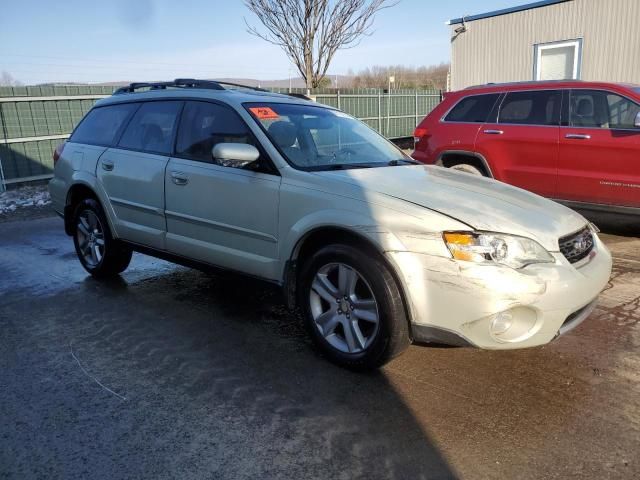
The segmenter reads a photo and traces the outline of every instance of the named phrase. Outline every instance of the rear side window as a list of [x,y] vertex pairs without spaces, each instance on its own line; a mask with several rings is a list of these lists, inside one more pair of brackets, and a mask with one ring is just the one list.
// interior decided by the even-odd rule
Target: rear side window
[[141,106],[127,126],[118,146],[147,152],[167,155],[171,153],[175,129],[182,102],[178,101],[156,101],[145,103]]
[[112,145],[116,136],[128,118],[140,104],[117,104],[92,109],[85,117],[76,129],[70,139],[71,142],[108,146]]
[[485,95],[476,95],[463,98],[447,115],[444,120],[448,122],[458,122],[481,123],[485,123],[489,116],[493,107],[500,94],[487,94]]
[[499,117],[499,123],[531,125],[559,125],[562,98],[561,91],[529,91],[525,92],[512,92],[507,94],[500,108]]
[[180,125],[176,149],[176,153],[180,156],[196,160],[213,163],[212,150],[214,146],[220,143],[245,143],[257,146],[253,136],[248,127],[239,115],[231,109],[214,103],[191,101],[186,104]]

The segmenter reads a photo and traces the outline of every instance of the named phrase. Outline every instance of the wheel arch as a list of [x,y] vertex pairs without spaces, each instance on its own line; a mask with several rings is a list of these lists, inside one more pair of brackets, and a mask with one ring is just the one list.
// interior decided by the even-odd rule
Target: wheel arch
[[496,178],[493,171],[486,158],[479,153],[465,150],[446,150],[439,154],[435,164],[440,166],[447,167],[455,163],[454,162],[460,163],[460,161],[465,159],[470,160],[475,164],[484,170],[488,177],[492,178]]
[[75,173],[79,176],[74,175],[74,180],[68,189],[65,200],[64,213],[64,218],[65,232],[69,235],[73,235],[73,227],[72,223],[73,217],[73,213],[77,204],[84,199],[91,198],[97,201],[103,209],[113,236],[117,236],[114,227],[111,214],[107,200],[106,195],[99,189],[94,177],[82,175],[80,171]]
[[385,256],[383,247],[364,234],[344,226],[332,225],[325,225],[312,228],[299,238],[294,247],[285,266],[284,279],[283,285],[288,306],[293,309],[297,303],[296,287],[298,283],[299,266],[311,255],[322,247],[332,244],[343,244],[359,247],[376,256],[387,266],[399,289],[408,323],[410,335],[412,338],[412,314],[407,293],[407,288],[397,271],[397,267]]

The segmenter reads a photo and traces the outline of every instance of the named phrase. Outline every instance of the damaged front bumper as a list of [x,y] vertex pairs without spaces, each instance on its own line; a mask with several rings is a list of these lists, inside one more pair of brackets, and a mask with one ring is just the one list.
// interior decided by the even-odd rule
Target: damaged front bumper
[[412,334],[415,342],[473,346],[486,349],[511,349],[531,347],[545,344],[576,326],[587,318],[593,309],[598,295],[606,286],[610,278],[612,262],[610,252],[596,236],[595,247],[590,257],[576,264],[570,264],[561,253],[552,253],[556,263],[530,265],[518,270],[498,265],[481,265],[438,256],[396,251],[386,253],[389,260],[394,264],[403,284],[412,320]]

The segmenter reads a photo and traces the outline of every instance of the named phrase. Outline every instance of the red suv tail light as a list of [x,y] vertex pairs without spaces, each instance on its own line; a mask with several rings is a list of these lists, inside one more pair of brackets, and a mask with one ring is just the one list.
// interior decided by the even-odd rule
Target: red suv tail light
[[64,148],[66,142],[63,142],[58,145],[54,151],[53,156],[53,161],[54,167],[59,159],[63,152]]
[[423,127],[418,126],[415,130],[414,133],[414,139],[415,143],[418,143],[421,139],[421,138],[427,134],[427,129]]

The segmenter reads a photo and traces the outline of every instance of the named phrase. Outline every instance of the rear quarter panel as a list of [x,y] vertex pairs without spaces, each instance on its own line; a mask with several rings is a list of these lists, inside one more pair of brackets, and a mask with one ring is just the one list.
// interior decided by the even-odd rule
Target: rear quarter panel
[[54,176],[49,185],[49,189],[54,209],[59,213],[63,213],[63,210],[66,203],[69,190],[75,182],[74,180],[81,171],[83,176],[95,177],[96,166],[99,158],[106,149],[106,147],[80,144],[72,142],[66,142],[63,152],[54,169]]
[[482,124],[458,122],[442,122],[441,120],[447,113],[464,95],[460,93],[452,93],[447,95],[441,104],[436,107],[417,127],[427,131],[419,140],[412,155],[414,159],[426,164],[434,164],[445,151],[464,151],[473,152],[476,138]]

